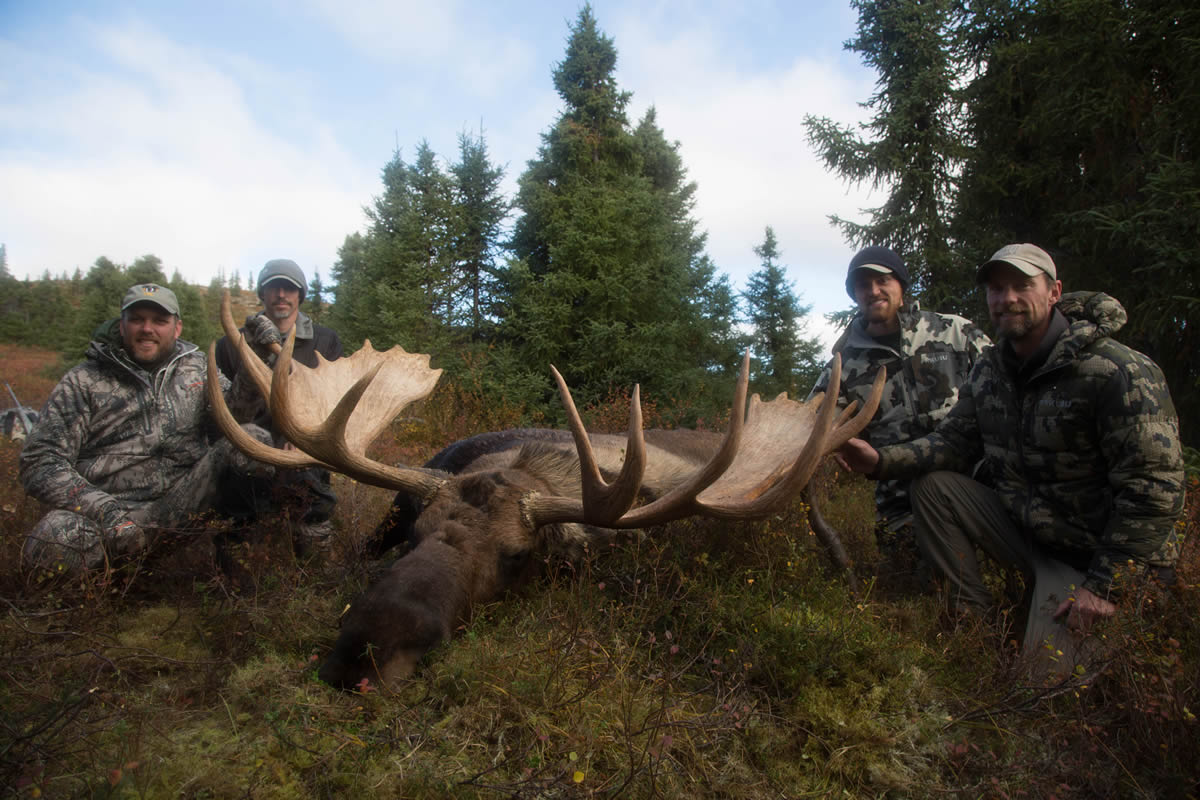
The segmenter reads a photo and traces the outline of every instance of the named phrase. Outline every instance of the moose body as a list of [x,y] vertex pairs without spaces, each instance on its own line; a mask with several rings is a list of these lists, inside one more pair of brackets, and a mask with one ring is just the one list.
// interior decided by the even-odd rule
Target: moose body
[[[214,351],[210,348],[208,394],[218,425],[234,445],[253,458],[283,468],[321,467],[400,492],[389,516],[373,538],[378,549],[409,539],[413,548],[349,607],[335,646],[319,672],[328,683],[345,688],[408,677],[424,653],[449,636],[475,603],[494,599],[525,575],[535,554],[557,549],[581,550],[597,530],[644,528],[695,515],[735,520],[760,518],[786,507],[810,479],[821,458],[859,433],[877,409],[886,375],[880,370],[870,401],[855,414],[853,404],[840,413],[820,395],[803,404],[781,395],[768,403],[748,394],[749,354],[743,360],[725,435],[691,431],[642,431],[639,390],[633,387],[627,436],[587,434],[561,374],[551,366],[568,418],[570,431],[516,430],[483,434],[449,446],[422,468],[388,465],[366,458],[367,447],[407,405],[432,393],[441,371],[429,368],[429,355],[408,354],[398,347],[380,354],[367,343],[352,356],[310,368],[292,361],[293,338],[288,339],[272,371],[255,356],[234,325],[226,297],[222,304],[222,324],[240,352],[245,370],[268,401],[272,416],[294,450],[275,449],[245,434],[228,411],[219,387]],[[841,361],[835,357],[829,383],[829,396],[837,396]]]
[[[545,429],[518,429],[481,434],[448,446],[427,462],[424,469],[452,476],[424,508],[409,493],[398,492],[390,512],[373,536],[371,549],[375,555],[404,542],[412,548],[353,602],[343,619],[341,632],[318,675],[329,684],[345,688],[408,676],[425,653],[450,635],[475,604],[497,599],[528,576],[536,555],[557,552],[576,558],[600,531],[574,523],[549,525],[533,530],[519,518],[519,497],[529,491],[581,498],[579,461],[571,432]],[[677,485],[716,452],[723,437],[710,432],[646,430],[647,471],[640,490],[644,501],[655,499]],[[619,472],[627,437],[595,434],[589,436],[603,476],[610,479]]]

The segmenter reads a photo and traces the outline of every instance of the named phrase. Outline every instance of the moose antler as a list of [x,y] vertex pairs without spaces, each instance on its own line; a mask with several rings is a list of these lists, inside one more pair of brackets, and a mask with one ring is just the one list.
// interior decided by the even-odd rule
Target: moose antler
[[745,354],[732,407],[730,427],[718,451],[707,464],[674,489],[645,506],[630,509],[640,487],[646,461],[637,388],[632,398],[626,460],[618,477],[610,486],[600,475],[590,443],[567,386],[557,370],[553,370],[581,459],[582,501],[532,494],[523,501],[524,513],[535,527],[556,522],[579,522],[613,528],[637,528],[695,515],[734,519],[758,518],[783,509],[807,483],[822,458],[862,431],[878,408],[887,374],[880,369],[865,406],[855,414],[855,401],[835,417],[836,403],[823,401],[838,396],[841,368],[840,354],[834,358],[827,394],[819,394],[807,403],[792,402],[784,393],[766,403],[756,394],[750,400],[749,414],[745,412],[750,354]]
[[396,346],[381,354],[368,341],[351,357],[328,361],[318,353],[316,369],[293,361],[294,331],[290,332],[272,372],[258,357],[232,322],[227,292],[222,299],[221,318],[227,336],[235,343],[243,367],[266,398],[275,424],[298,451],[276,449],[258,441],[241,429],[227,408],[216,378],[215,343],[209,349],[207,392],[219,427],[235,446],[258,461],[288,468],[321,467],[337,471],[368,484],[378,485],[428,497],[443,480],[418,470],[395,467],[365,457],[367,447],[407,405],[431,394],[442,371],[429,368],[429,355],[411,354]]
[[[632,508],[641,488],[647,460],[638,387],[633,392],[624,464],[612,485],[603,480],[589,439],[564,378],[552,367],[580,459],[582,499],[528,492],[521,500],[522,516],[534,529],[550,523],[579,522],[610,528],[644,527],[694,515],[747,520],[782,510],[808,481],[822,458],[862,431],[878,408],[887,374],[880,370],[867,403],[855,414],[855,402],[835,416],[836,403],[823,401],[838,396],[841,368],[840,355],[834,358],[828,392],[801,404],[782,394],[767,403],[754,394],[747,408],[749,353],[742,363],[727,434],[713,457],[675,488],[644,506]],[[208,393],[221,430],[242,451],[263,462],[290,468],[317,466],[338,471],[363,482],[430,498],[444,480],[419,470],[390,466],[366,458],[365,449],[407,404],[429,395],[442,371],[429,369],[429,355],[409,354],[397,347],[380,354],[367,343],[354,356],[329,362],[319,355],[316,369],[293,362],[294,335],[288,337],[272,374],[234,327],[227,293],[222,302],[222,321],[228,336],[235,342],[244,366],[267,400],[275,424],[302,453],[265,446],[241,430],[226,407],[216,380],[215,348],[210,348]]]

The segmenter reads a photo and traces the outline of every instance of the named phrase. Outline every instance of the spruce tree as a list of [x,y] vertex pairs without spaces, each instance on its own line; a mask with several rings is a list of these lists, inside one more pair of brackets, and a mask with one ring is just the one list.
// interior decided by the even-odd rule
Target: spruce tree
[[755,390],[768,397],[787,391],[793,397],[808,390],[818,377],[821,366],[818,360],[821,348],[817,338],[804,338],[805,319],[811,311],[811,306],[802,305],[786,277],[786,270],[779,262],[778,242],[772,227],[766,226],[763,243],[752,249],[760,259],[760,268],[749,277],[743,297],[747,311],[746,321],[752,328],[754,360],[752,377]]
[[910,256],[911,291],[928,307],[957,312],[967,311],[974,273],[956,258],[949,227],[957,174],[967,149],[961,133],[960,100],[956,87],[962,65],[956,56],[959,39],[953,21],[954,0],[850,0],[859,15],[857,36],[845,48],[860,54],[864,63],[878,71],[877,91],[863,104],[875,113],[859,132],[826,118],[805,117],[808,138],[828,167],[850,182],[888,190],[884,204],[867,211],[867,223],[830,216],[852,246],[883,245]]
[[612,40],[600,31],[590,5],[583,8],[572,26],[564,60],[553,70],[553,83],[565,107],[520,179],[512,249],[517,260],[507,272],[514,298],[501,330],[520,348],[527,368],[544,376],[551,362],[559,368],[583,403],[602,400],[609,391],[640,382],[645,392],[667,398],[702,396],[717,371],[735,358],[698,347],[698,338],[718,323],[702,316],[706,308],[700,301],[713,277],[702,258],[703,242],[690,215],[694,186],[688,183],[676,145],[666,142],[651,110],[634,131],[625,113],[631,95],[616,84],[617,51]]
[[323,317],[327,304],[325,297],[326,289],[321,279],[319,269],[314,269],[313,277],[308,282],[308,290],[305,300],[305,311],[315,322],[319,323]]
[[505,172],[490,162],[486,143],[482,133],[476,138],[462,132],[459,136],[459,161],[450,168],[455,180],[457,225],[455,229],[454,254],[461,277],[459,302],[464,312],[466,325],[472,338],[479,339],[483,334],[486,323],[494,320],[498,312],[500,285],[496,257],[503,222],[511,207],[511,202],[501,193],[500,186]]

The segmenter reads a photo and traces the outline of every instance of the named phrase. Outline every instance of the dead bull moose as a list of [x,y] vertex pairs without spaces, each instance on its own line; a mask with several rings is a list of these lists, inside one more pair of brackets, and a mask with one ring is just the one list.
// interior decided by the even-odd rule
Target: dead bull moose
[[[239,449],[258,460],[286,468],[326,467],[368,484],[398,490],[397,507],[412,507],[411,550],[350,606],[333,650],[318,672],[323,681],[342,688],[408,677],[424,654],[450,635],[474,604],[498,598],[521,574],[531,555],[551,545],[579,545],[592,535],[588,528],[632,530],[695,515],[734,520],[756,519],[784,509],[806,484],[822,457],[861,431],[877,409],[885,376],[878,374],[870,402],[855,415],[853,405],[835,417],[836,403],[798,403],[782,395],[766,403],[754,394],[746,411],[749,356],[744,359],[734,398],[729,429],[725,436],[693,431],[643,431],[638,388],[633,389],[628,436],[587,434],[562,376],[551,366],[569,419],[570,432],[512,431],[486,434],[442,451],[443,470],[391,466],[366,458],[367,447],[408,404],[431,394],[441,371],[429,368],[429,355],[408,354],[397,346],[382,354],[367,343],[353,356],[310,368],[292,361],[293,340],[289,338],[272,372],[255,355],[236,330],[226,302],[222,321],[282,432],[299,450],[279,450],[260,443],[240,430],[225,405],[215,380],[209,380],[209,396],[222,431]],[[840,362],[836,358],[829,388],[834,397],[840,380]],[[216,375],[215,357],[210,347],[209,375]]]

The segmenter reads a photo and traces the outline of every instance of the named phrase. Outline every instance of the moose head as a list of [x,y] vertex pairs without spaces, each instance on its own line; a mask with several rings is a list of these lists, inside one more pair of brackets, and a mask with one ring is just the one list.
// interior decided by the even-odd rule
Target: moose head
[[[414,511],[411,551],[352,603],[343,620],[340,635],[319,673],[327,683],[344,688],[405,678],[414,671],[420,658],[449,635],[474,605],[498,598],[524,574],[534,555],[553,545],[579,545],[600,529],[640,529],[694,515],[736,520],[760,518],[784,509],[809,480],[822,458],[859,433],[873,416],[882,394],[885,374],[880,370],[869,402],[855,414],[854,404],[841,411],[820,396],[801,404],[783,394],[766,403],[754,394],[747,407],[749,353],[743,360],[726,435],[687,431],[643,431],[639,389],[633,387],[627,436],[593,435],[586,431],[562,375],[550,366],[569,419],[570,437],[546,437],[480,455],[458,473],[384,464],[365,457],[367,447],[407,405],[431,393],[442,371],[429,368],[429,355],[409,354],[397,346],[381,354],[367,342],[355,355],[309,368],[292,360],[294,337],[287,340],[272,371],[256,356],[236,329],[225,301],[221,319],[231,340],[236,342],[246,371],[267,400],[274,421],[296,450],[275,449],[243,433],[226,407],[216,380],[215,350],[210,347],[208,393],[219,427],[235,446],[254,459],[283,468],[323,467],[365,483],[395,490]],[[835,357],[829,388],[835,398],[840,380],[840,360]]]

